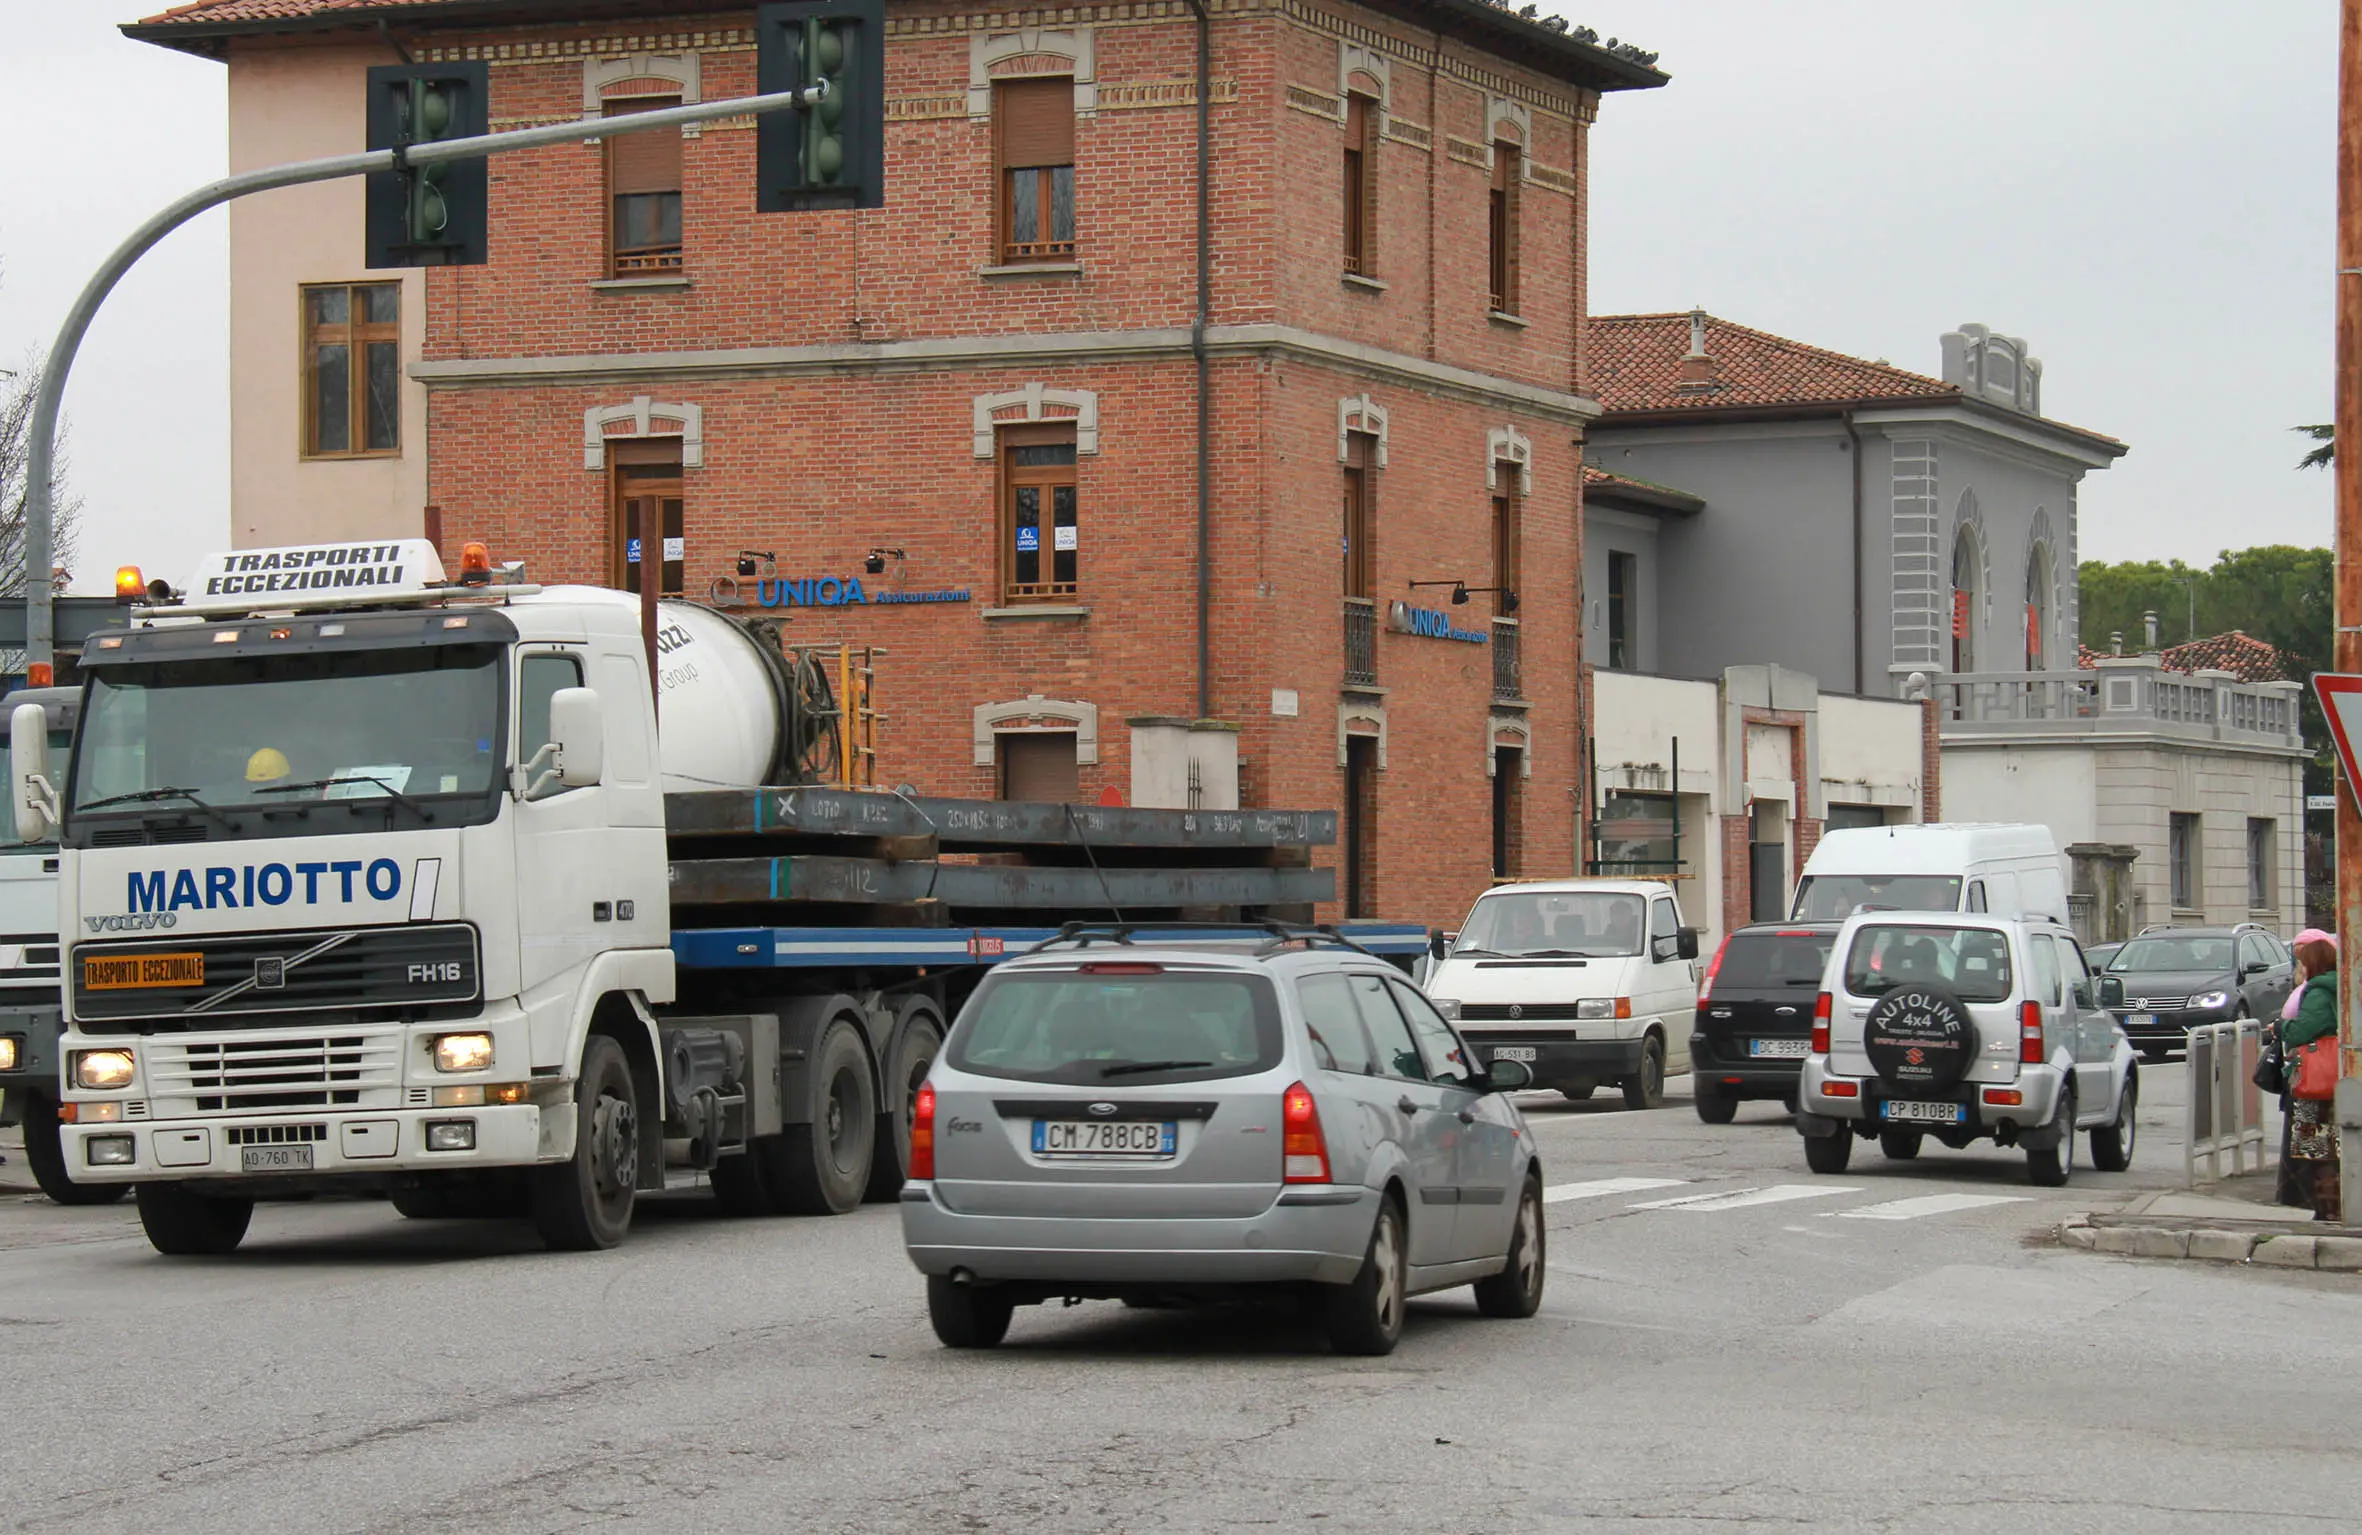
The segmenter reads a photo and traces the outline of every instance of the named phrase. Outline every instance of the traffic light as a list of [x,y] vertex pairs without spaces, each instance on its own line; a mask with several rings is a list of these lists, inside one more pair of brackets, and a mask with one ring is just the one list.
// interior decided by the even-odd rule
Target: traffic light
[[883,110],[883,0],[778,0],[757,7],[757,91],[764,94],[800,89],[825,80],[830,93],[816,105],[757,116],[757,212],[883,207],[884,199]]
[[[476,157],[368,174],[365,193],[365,264],[371,268],[472,264],[487,262],[487,176],[484,158]],[[481,60],[445,63],[373,66],[367,72],[366,146],[372,150],[415,146],[488,133],[488,68]]]

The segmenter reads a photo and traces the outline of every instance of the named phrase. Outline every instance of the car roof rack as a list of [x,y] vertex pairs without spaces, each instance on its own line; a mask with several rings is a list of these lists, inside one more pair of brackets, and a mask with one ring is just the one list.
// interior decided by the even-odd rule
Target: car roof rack
[[1243,935],[1263,934],[1266,941],[1254,951],[1258,958],[1295,946],[1332,946],[1385,962],[1384,958],[1326,924],[1299,924],[1270,919],[1236,921],[1069,921],[1031,952],[1039,953],[1060,945],[1086,948],[1095,943],[1132,945],[1139,936],[1181,938],[1192,936],[1236,939]]

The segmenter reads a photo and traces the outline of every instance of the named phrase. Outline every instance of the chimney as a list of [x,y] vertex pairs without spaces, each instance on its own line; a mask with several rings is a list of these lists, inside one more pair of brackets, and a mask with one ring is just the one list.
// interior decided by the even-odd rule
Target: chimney
[[1690,350],[1680,361],[1676,386],[1677,392],[1685,394],[1702,393],[1715,388],[1720,364],[1706,352],[1705,337],[1706,315],[1702,308],[1693,308],[1690,314],[1691,337]]
[[2154,610],[2147,610],[2143,614],[2144,652],[2153,652],[2157,650],[2159,638],[2158,627],[2158,613]]
[[2122,631],[2111,631],[2111,644],[2112,654],[2119,657],[2123,656],[2123,649],[2124,639]]

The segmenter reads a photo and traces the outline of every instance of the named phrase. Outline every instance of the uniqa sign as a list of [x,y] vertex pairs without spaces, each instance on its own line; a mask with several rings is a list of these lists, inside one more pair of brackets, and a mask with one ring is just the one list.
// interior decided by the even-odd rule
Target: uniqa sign
[[919,591],[883,590],[873,596],[866,593],[859,578],[811,577],[799,579],[770,579],[757,582],[757,603],[768,608],[805,606],[836,607],[859,605],[895,605],[969,602],[972,594],[967,589],[946,589]]
[[1438,638],[1480,645],[1487,642],[1488,635],[1483,631],[1460,628],[1452,623],[1448,613],[1441,610],[1414,607],[1398,599],[1389,607],[1389,627],[1395,631],[1416,636]]

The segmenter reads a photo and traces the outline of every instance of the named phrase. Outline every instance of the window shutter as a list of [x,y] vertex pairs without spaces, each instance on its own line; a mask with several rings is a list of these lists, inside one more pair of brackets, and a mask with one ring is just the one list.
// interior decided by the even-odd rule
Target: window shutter
[[[616,135],[608,140],[611,188],[613,196],[680,191],[682,187],[681,134],[676,127]],[[627,103],[609,104],[605,114],[610,117],[681,105],[678,99],[636,98]]]
[[1359,142],[1361,153],[1361,273],[1374,276],[1378,267],[1379,251],[1378,229],[1379,219],[1378,188],[1379,148],[1382,138],[1383,111],[1376,102],[1365,98],[1354,98],[1364,108]]
[[1504,313],[1520,313],[1519,281],[1520,229],[1521,214],[1519,196],[1522,177],[1521,149],[1509,141],[1497,141],[1495,147],[1495,187],[1500,192],[1502,212],[1502,300]]
[[1002,796],[1005,800],[1069,805],[1080,799],[1076,734],[1068,732],[1003,732],[997,737],[1003,777]]
[[1074,164],[1074,103],[1072,79],[1056,78],[1012,81],[996,85],[995,112],[1003,170]]

